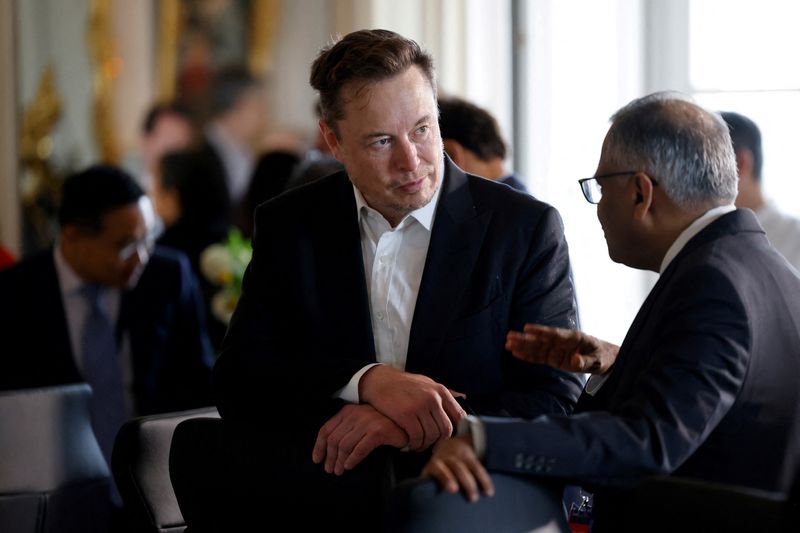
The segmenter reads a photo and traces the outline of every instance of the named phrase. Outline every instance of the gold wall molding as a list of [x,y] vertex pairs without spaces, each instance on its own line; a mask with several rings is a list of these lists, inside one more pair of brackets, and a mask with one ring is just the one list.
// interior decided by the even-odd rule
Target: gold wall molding
[[55,176],[50,164],[50,157],[53,145],[52,134],[54,128],[61,116],[61,99],[58,93],[55,81],[55,71],[53,65],[49,64],[42,73],[35,97],[24,110],[21,123],[19,147],[21,163],[29,169],[29,174],[21,184],[20,197],[26,218],[34,231],[38,246],[46,246],[50,244],[51,226],[60,198],[61,180]]
[[251,12],[249,17],[250,25],[249,31],[250,37],[248,45],[248,67],[254,75],[261,77],[271,70],[274,59],[274,48],[280,12],[280,0],[252,0]]
[[163,103],[174,100],[176,91],[177,77],[178,39],[180,28],[180,0],[159,0],[158,5],[158,29],[157,37],[158,41],[157,64],[157,82],[158,86],[156,94],[159,101]]
[[112,106],[113,84],[119,74],[122,64],[120,57],[116,54],[111,30],[110,9],[110,0],[91,0],[89,8],[89,20],[86,38],[92,62],[93,102],[93,122],[95,139],[99,154],[99,159],[107,163],[119,164],[121,159],[120,149],[114,132]]

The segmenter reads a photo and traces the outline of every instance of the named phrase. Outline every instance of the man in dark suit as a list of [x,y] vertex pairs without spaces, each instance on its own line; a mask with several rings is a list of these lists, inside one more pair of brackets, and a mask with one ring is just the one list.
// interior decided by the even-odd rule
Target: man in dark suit
[[[113,358],[122,378],[126,417],[212,405],[210,375],[214,357],[205,329],[205,319],[195,277],[184,254],[168,249],[153,248],[153,211],[147,197],[131,177],[115,167],[97,165],[65,180],[59,214],[61,230],[56,248],[35,255],[0,273],[0,335],[4,344],[0,382],[1,390],[46,386],[87,380],[88,364],[84,341],[86,324],[91,311],[83,295],[86,286],[97,286],[104,310],[116,335],[116,350],[104,355]],[[98,440],[108,460],[115,432]],[[108,398],[94,398],[100,402],[108,402]]]
[[311,83],[321,93],[321,131],[345,170],[274,198],[257,209],[253,259],[245,276],[244,289],[215,369],[215,387],[223,422],[242,431],[255,444],[244,447],[239,488],[251,489],[252,506],[241,504],[238,513],[288,515],[293,524],[322,525],[329,529],[376,530],[386,469],[398,477],[417,475],[432,445],[449,435],[466,410],[484,414],[524,416],[570,412],[583,384],[582,376],[515,360],[503,347],[507,331],[534,320],[565,328],[575,327],[575,309],[567,247],[560,218],[555,208],[494,183],[463,173],[444,156],[437,118],[436,91],[431,59],[416,43],[390,31],[356,31],[320,53],[312,66]]
[[[231,224],[241,227],[243,220],[243,204],[252,180],[252,175],[263,143],[266,126],[266,103],[262,81],[242,65],[229,65],[215,72],[209,92],[210,118],[203,134],[203,141],[197,151],[200,167],[208,170],[206,179],[217,198],[217,209],[228,210]],[[248,233],[253,228],[241,228]]]
[[797,394],[800,369],[800,280],[766,238],[752,211],[733,207],[737,189],[736,164],[727,127],[722,119],[675,93],[657,93],[634,101],[613,116],[595,176],[580,182],[587,200],[595,204],[612,260],[661,274],[619,348],[577,331],[529,325],[521,332],[509,332],[507,348],[520,359],[564,369],[593,372],[574,415],[546,415],[533,420],[500,423],[491,419],[467,418],[457,436],[440,446],[425,469],[450,492],[463,488],[471,499],[492,489],[487,470],[579,481],[595,491],[596,525],[615,529],[605,513],[615,508],[615,489],[635,486],[649,476],[673,475],[788,494],[800,466],[800,405]]

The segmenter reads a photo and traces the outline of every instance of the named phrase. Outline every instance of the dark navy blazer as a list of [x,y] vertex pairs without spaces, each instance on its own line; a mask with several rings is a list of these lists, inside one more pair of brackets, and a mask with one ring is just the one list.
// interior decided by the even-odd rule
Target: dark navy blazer
[[787,493],[797,476],[800,454],[800,278],[768,241],[752,211],[740,209],[720,217],[690,240],[662,274],[631,325],[609,377],[594,397],[583,395],[573,417],[543,417],[532,422],[487,422],[487,465],[490,470],[564,478],[595,486],[596,496],[606,487],[628,487],[653,475],[671,475]]
[[[205,330],[205,316],[195,278],[187,259],[182,253],[157,247],[133,290],[123,292],[117,333],[129,337],[133,370],[133,393],[137,413],[142,415],[212,405],[210,380],[213,352]],[[0,352],[0,390],[44,386],[82,381],[72,351],[52,250],[46,250],[0,273],[0,338],[3,346]]]

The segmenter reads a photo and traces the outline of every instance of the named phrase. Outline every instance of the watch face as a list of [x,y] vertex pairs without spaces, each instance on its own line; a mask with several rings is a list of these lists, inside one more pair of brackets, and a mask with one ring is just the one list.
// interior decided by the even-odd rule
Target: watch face
[[459,420],[457,425],[456,436],[467,435],[471,435],[471,426],[469,418],[469,415]]

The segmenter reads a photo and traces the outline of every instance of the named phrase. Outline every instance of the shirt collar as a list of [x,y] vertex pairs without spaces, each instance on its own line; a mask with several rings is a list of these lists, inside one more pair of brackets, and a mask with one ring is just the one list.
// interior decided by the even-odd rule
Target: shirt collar
[[[431,231],[437,204],[441,189],[441,182],[440,182],[431,199],[426,205],[408,214],[406,218],[411,217],[418,221],[426,230]],[[368,205],[359,189],[353,183],[353,188],[355,196],[358,220],[360,224],[366,210],[376,211]]]
[[243,160],[248,160],[252,159],[252,155],[248,147],[235,139],[220,125],[216,123],[211,123],[207,129],[207,137],[212,144],[227,156],[231,156]]
[[669,248],[662,261],[659,274],[662,274],[671,262],[691,239],[706,227],[720,217],[737,209],[733,204],[714,207],[707,211],[691,223],[678,237]]
[[60,248],[60,244],[57,243],[53,251],[57,277],[63,294],[67,295],[71,295],[79,292],[86,283],[69,265],[63,255]]

